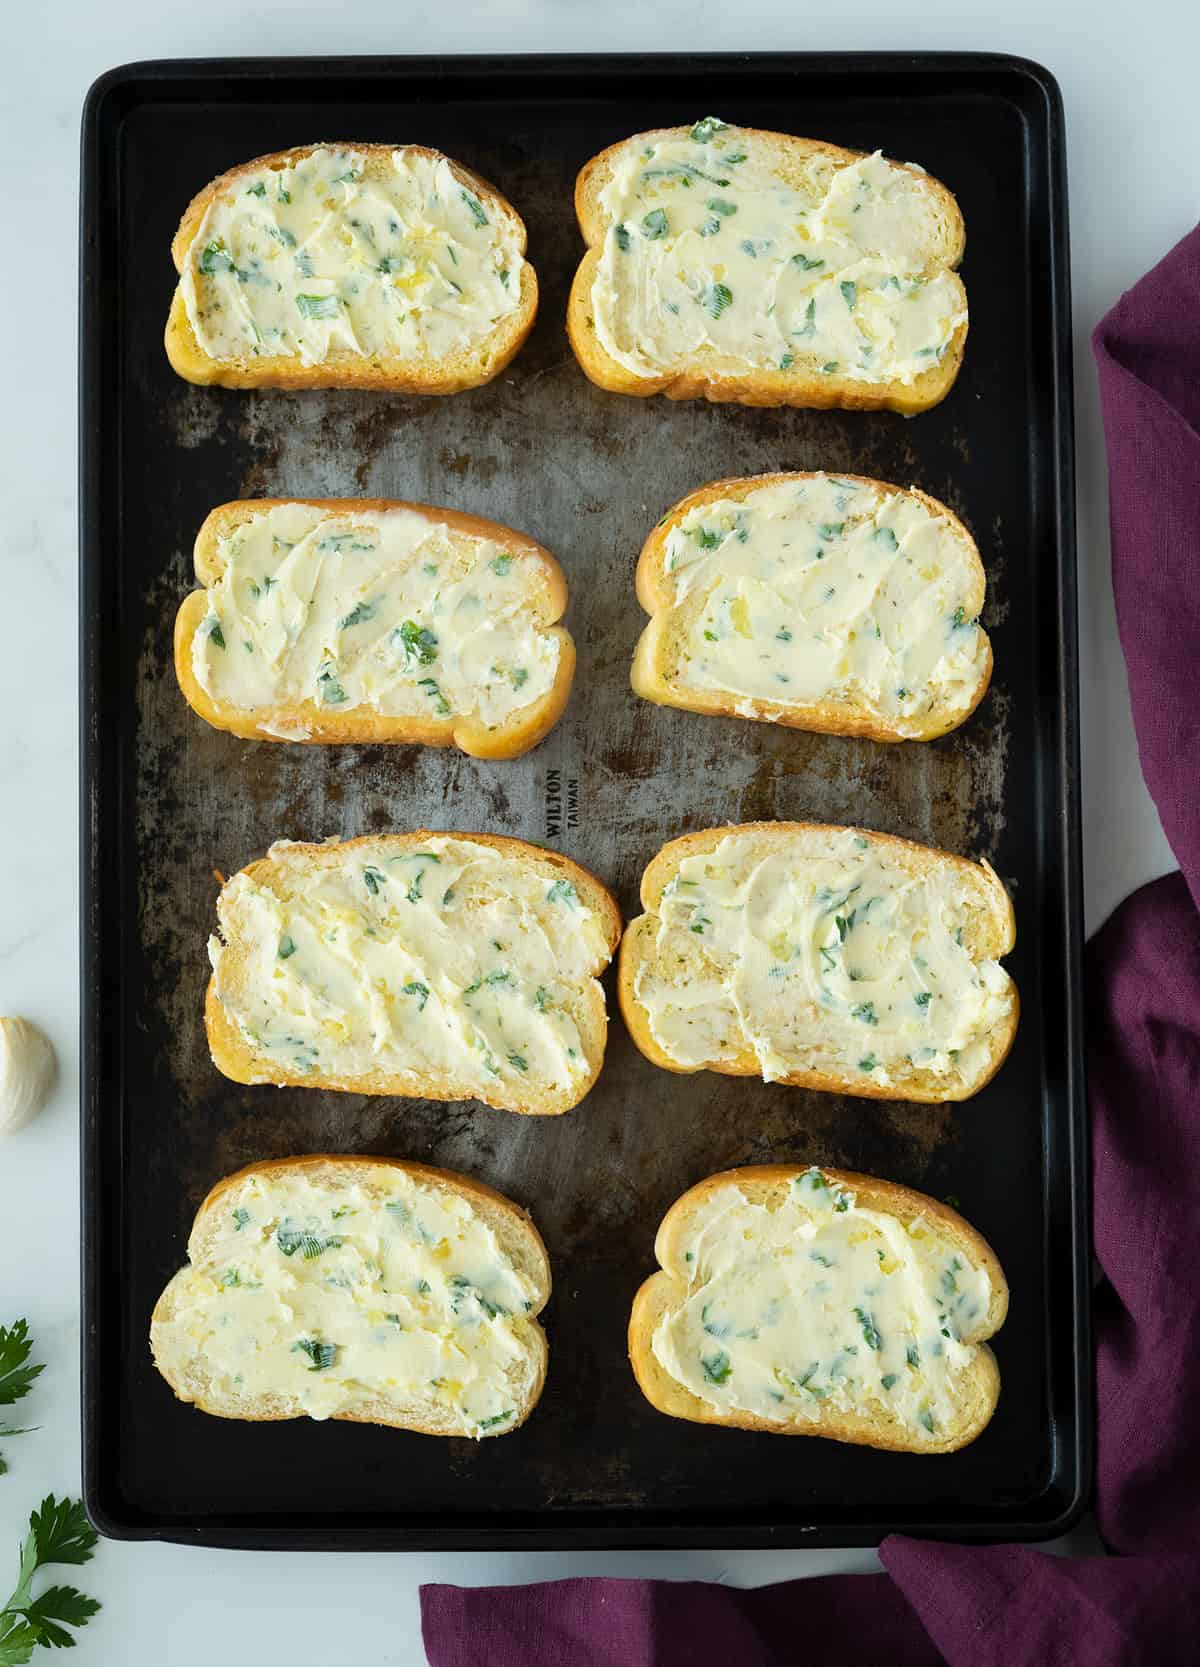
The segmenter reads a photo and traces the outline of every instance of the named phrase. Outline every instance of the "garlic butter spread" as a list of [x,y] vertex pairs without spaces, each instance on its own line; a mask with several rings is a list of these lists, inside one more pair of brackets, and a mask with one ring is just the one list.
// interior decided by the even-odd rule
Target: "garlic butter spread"
[[271,885],[239,872],[217,899],[220,936],[208,942],[217,996],[255,1054],[296,1073],[338,1077],[349,1085],[370,1073],[413,1079],[412,1094],[424,1094],[431,1080],[440,1099],[478,1097],[499,1106],[534,1095],[558,1095],[572,1105],[592,1073],[575,1019],[610,951],[601,924],[568,879],[500,850],[462,838],[435,834],[415,849],[384,840],[313,849],[282,842],[271,847]]
[[751,134],[707,117],[685,133],[652,136],[643,147],[626,147],[599,199],[609,222],[592,289],[593,316],[599,340],[609,356],[633,373],[647,378],[709,356],[766,369],[833,375],[868,384],[912,382],[940,360],[968,315],[962,282],[936,258],[943,210],[926,177],[874,154],[840,166],[818,152],[781,175],[779,153]]
[[919,733],[930,711],[948,721],[973,706],[987,665],[988,643],[974,614],[979,572],[973,549],[958,529],[915,497],[821,475],[762,486],[739,501],[722,500],[693,508],[669,534],[664,560],[677,617],[662,622],[678,636],[667,679],[680,689],[719,692],[783,707],[820,702],[866,710],[897,731]]
[[341,352],[363,357],[445,358],[479,343],[520,304],[522,281],[521,227],[513,215],[459,181],[445,157],[398,148],[384,167],[354,149],[319,147],[281,168],[263,167],[225,182],[208,206],[185,259],[180,290],[197,342],[211,358],[294,357],[311,366]]
[[[975,958],[964,940],[972,917],[982,906],[978,889],[955,862],[934,862],[914,871],[886,844],[849,829],[818,828],[773,839],[760,832],[730,833],[714,850],[686,856],[658,902],[655,948],[637,969],[634,989],[657,1045],[677,1064],[696,1069],[752,1053],[768,1082],[799,1073],[828,1073],[887,1087],[917,1071],[944,1080],[947,1092],[972,1084],[991,1064],[994,1035],[1011,1021],[1014,999],[1012,982],[996,960]],[[1002,885],[988,869],[999,909],[1009,910]]]
[[653,1353],[668,1374],[712,1407],[780,1422],[813,1421],[840,1411],[881,1412],[918,1436],[938,1438],[956,1422],[957,1379],[975,1358],[977,1347],[960,1339],[977,1332],[990,1307],[991,1287],[987,1271],[971,1266],[964,1253],[921,1216],[908,1223],[858,1205],[855,1194],[811,1169],[797,1176],[775,1209],[749,1201],[735,1183],[716,1189],[698,1211],[683,1250],[689,1285],[684,1305],[664,1315],[652,1338]]
[[214,1233],[206,1233],[203,1261],[184,1268],[173,1283],[173,1317],[155,1327],[155,1361],[172,1379],[200,1374],[218,1398],[277,1396],[297,1411],[321,1420],[380,1399],[428,1407],[449,1432],[477,1436],[503,1433],[523,1410],[516,1397],[536,1382],[539,1353],[529,1314],[538,1293],[500,1247],[490,1226],[474,1212],[468,1198],[420,1183],[400,1170],[378,1184],[315,1182],[302,1174],[268,1173],[249,1176],[214,1207],[221,1213]]
[[[339,514],[302,504],[283,504],[252,517],[219,542],[220,576],[208,591],[208,613],[193,637],[192,664],[197,683],[216,701],[244,710],[275,709],[307,700],[332,715],[365,706],[387,717],[469,716],[492,728],[543,698],[555,683],[560,639],[540,625],[547,575],[542,562],[401,508],[366,514]],[[267,732],[305,739],[303,726],[281,729],[266,722]]]

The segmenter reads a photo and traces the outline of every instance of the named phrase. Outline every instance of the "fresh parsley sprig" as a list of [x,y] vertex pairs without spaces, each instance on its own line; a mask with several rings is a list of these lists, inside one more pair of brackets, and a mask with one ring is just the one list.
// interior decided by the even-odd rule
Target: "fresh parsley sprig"
[[[25,1396],[44,1368],[42,1364],[27,1364],[33,1345],[26,1320],[20,1319],[9,1328],[0,1325],[0,1406],[11,1405]],[[11,1436],[29,1432],[29,1428],[0,1423],[0,1436]],[[8,1467],[4,1459],[0,1454],[0,1475],[4,1474]]]
[[31,1515],[29,1532],[22,1546],[18,1586],[0,1611],[0,1667],[24,1667],[38,1645],[50,1648],[73,1646],[76,1640],[66,1627],[82,1627],[100,1609],[100,1603],[68,1585],[46,1587],[36,1598],[32,1591],[35,1574],[50,1565],[80,1565],[91,1559],[97,1538],[80,1501],[60,1500],[50,1494]]

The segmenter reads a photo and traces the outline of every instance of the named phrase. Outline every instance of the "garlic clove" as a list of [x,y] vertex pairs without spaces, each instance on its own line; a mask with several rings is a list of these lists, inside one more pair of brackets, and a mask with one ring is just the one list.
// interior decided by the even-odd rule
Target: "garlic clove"
[[46,1101],[56,1076],[57,1064],[52,1043],[36,1025],[20,1017],[0,1017],[0,1136],[16,1132],[33,1118]]

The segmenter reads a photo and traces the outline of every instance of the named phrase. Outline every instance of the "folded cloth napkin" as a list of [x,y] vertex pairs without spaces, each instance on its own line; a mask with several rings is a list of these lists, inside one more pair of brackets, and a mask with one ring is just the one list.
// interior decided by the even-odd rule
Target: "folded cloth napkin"
[[1087,1000],[1096,1254],[1106,1278],[1096,1300],[1098,1427],[1097,1521],[1112,1556],[1068,1560],[1023,1546],[961,1547],[892,1536],[880,1548],[886,1574],[821,1578],[744,1591],[700,1583],[588,1579],[489,1590],[427,1585],[421,1594],[424,1639],[431,1667],[683,1667],[717,1660],[731,1667],[849,1666],[888,1663],[889,1667],[1168,1666],[1200,1659],[1200,226],[1119,302],[1094,332],[1110,466],[1114,590],[1144,773],[1181,868],[1129,897],[1088,945]]

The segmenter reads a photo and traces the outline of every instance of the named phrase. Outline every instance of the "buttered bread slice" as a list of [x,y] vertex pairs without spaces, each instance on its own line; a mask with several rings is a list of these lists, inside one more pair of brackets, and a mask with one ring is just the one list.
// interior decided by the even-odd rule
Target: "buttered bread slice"
[[993,664],[989,639],[979,624],[986,577],[974,541],[956,516],[934,498],[857,476],[834,476],[819,472],[717,481],[689,495],[660,522],[642,549],[637,572],[637,596],[651,618],[638,644],[631,678],[634,691],[660,704],[884,741],[933,739],[964,722],[986,692]]
[[640,888],[644,914],[631,922],[622,941],[618,985],[621,1011],[636,1044],[655,1065],[683,1073],[703,1069],[864,1097],[934,1102],[963,1100],[979,1091],[999,1069],[1016,1034],[1018,993],[998,959],[1014,947],[1015,927],[1009,895],[991,868],[919,844],[861,829],[805,823],[761,822],[695,832],[668,843],[646,868]]
[[219,933],[208,941],[212,972],[206,1003],[206,1024],[213,1061],[232,1080],[446,1100],[478,1099],[493,1107],[529,1114],[565,1113],[586,1095],[602,1065],[608,1020],[599,976],[616,948],[622,923],[614,900],[596,877],[567,859],[514,838],[421,831],[318,845],[282,842],[224,884],[217,903]]
[[245,738],[281,741],[452,744],[483,758],[512,758],[535,746],[560,717],[570,692],[575,663],[574,640],[559,622],[567,603],[567,586],[558,561],[532,539],[501,525],[455,511],[386,500],[263,500],[230,503],[210,513],[195,542],[195,572],[203,588],[184,598],[175,627],[175,669],[184,696],[205,721]]
[[362,387],[419,394],[449,394],[490,381],[511,361],[532,328],[537,306],[537,281],[525,258],[526,230],[515,210],[489,183],[439,152],[418,146],[312,144],[255,159],[222,174],[197,195],[186,210],[171,248],[180,279],[171,306],[164,343],[173,368],[189,382],[237,387]]
[[672,1206],[659,1229],[654,1250],[662,1270],[645,1282],[635,1298],[629,1329],[629,1353],[639,1387],[658,1411],[693,1421],[791,1435],[813,1435],[886,1449],[923,1453],[951,1452],[975,1439],[994,1413],[1000,1386],[995,1357],[985,1341],[1003,1324],[1009,1303],[1006,1280],[992,1248],[955,1211],[918,1192],[870,1177],[817,1167],[755,1166],[720,1173],[694,1187]]
[[168,1284],[152,1313],[151,1342],[155,1365],[179,1398],[217,1416],[256,1421],[302,1417],[370,1422],[431,1434],[486,1438],[511,1432],[523,1422],[539,1399],[546,1372],[547,1342],[537,1318],[550,1293],[550,1268],[543,1241],[524,1210],[477,1180],[424,1165],[380,1158],[313,1156],[257,1163],[221,1181],[201,1204],[189,1237],[188,1263]]
[[956,271],[966,242],[962,218],[952,194],[919,167],[809,139],[736,127],[709,116],[691,126],[637,134],[589,160],[578,177],[574,202],[587,250],[573,283],[567,329],[580,365],[593,382],[617,392],[751,404],[922,411],[945,397],[961,365],[968,324],[966,293]]

